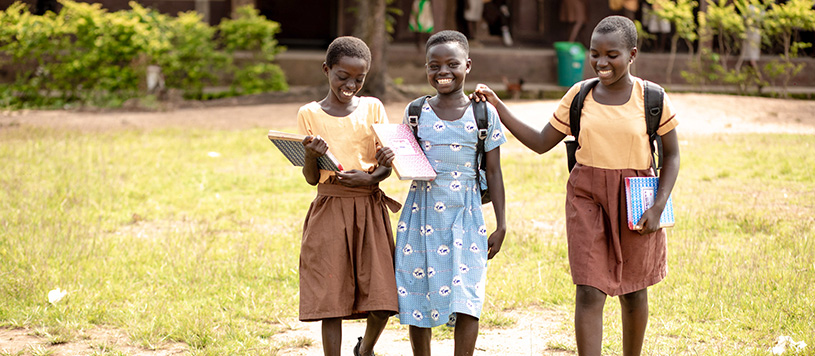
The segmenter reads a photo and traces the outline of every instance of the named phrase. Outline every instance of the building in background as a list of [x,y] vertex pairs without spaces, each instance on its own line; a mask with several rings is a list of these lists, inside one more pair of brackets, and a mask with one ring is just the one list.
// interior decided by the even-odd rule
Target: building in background
[[[223,18],[229,18],[237,7],[248,4],[254,5],[264,16],[281,24],[281,33],[277,36],[280,43],[293,48],[325,48],[334,37],[353,33],[354,19],[353,11],[356,0],[149,0],[137,0],[141,5],[169,14],[194,10],[202,14],[205,22],[215,26]],[[558,17],[560,0],[507,0],[511,15],[510,28],[517,47],[551,47],[554,42],[568,39],[568,25],[560,22]],[[458,20],[465,0],[432,0],[437,31],[445,29],[461,29]],[[408,15],[413,0],[394,0],[390,6],[401,10],[403,15],[393,17],[395,31],[392,35],[395,42],[412,43],[415,37],[408,29]],[[592,24],[609,15],[618,13],[610,9],[608,0],[587,0],[588,15],[586,28],[578,37],[578,41],[588,44]],[[83,2],[99,3],[110,11],[129,9],[128,0],[78,0]],[[30,5],[33,11],[58,8],[57,0],[19,0]],[[11,5],[15,0],[0,0],[0,9],[4,9]],[[500,44],[500,37],[494,37],[495,43]]]

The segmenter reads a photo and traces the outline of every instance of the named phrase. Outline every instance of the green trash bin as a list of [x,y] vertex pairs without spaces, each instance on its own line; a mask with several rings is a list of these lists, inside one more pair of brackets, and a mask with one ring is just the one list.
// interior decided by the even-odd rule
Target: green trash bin
[[558,85],[566,87],[570,87],[583,79],[583,66],[585,59],[585,55],[586,51],[582,44],[577,42],[555,42],[554,45],[556,52],[558,62],[557,66],[558,70]]

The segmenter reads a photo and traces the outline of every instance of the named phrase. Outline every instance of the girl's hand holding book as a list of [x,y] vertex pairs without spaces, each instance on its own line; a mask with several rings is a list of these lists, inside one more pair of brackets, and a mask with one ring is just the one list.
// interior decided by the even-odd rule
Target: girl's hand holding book
[[639,221],[634,227],[641,235],[645,235],[650,234],[658,230],[660,226],[660,217],[662,213],[662,209],[651,207],[645,211]]
[[387,147],[378,147],[375,157],[379,165],[387,167],[392,167],[392,163],[395,157],[394,151]]
[[307,157],[315,159],[324,155],[328,150],[328,146],[326,142],[319,136],[306,136],[302,142],[305,148],[306,154]]

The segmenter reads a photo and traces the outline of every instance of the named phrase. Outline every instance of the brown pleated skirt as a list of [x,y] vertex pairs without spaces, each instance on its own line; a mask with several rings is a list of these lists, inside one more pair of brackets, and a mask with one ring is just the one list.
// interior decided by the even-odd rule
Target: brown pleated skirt
[[333,180],[318,185],[318,192],[308,211],[304,224],[301,245],[299,270],[300,284],[300,308],[299,317],[301,321],[314,321],[330,318],[358,319],[366,317],[368,311],[387,311],[395,315],[398,311],[398,304],[393,261],[394,243],[387,207],[397,212],[401,204],[386,196],[377,186],[348,188],[338,184]]
[[569,23],[578,22],[585,23],[587,19],[587,13],[586,0],[562,0],[560,5],[559,20],[562,22]]
[[658,283],[667,276],[666,243],[666,234],[663,228],[649,235],[641,235],[636,231],[628,230],[625,195],[624,178],[634,176],[653,176],[652,170],[613,170],[597,168],[577,164],[571,172],[567,186],[566,217],[569,260],[572,277],[575,284],[592,286],[612,297],[637,291]]

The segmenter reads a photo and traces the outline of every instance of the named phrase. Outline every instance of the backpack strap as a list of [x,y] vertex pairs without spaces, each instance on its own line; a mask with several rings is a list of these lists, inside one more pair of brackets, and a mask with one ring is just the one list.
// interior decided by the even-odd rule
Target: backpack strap
[[472,108],[477,126],[477,138],[475,162],[476,184],[479,190],[481,197],[481,203],[483,204],[487,203],[491,200],[489,196],[488,190],[481,190],[481,170],[486,170],[486,164],[485,141],[489,135],[488,128],[488,111],[486,101],[472,101]]
[[426,95],[418,98],[414,100],[409,104],[408,109],[408,123],[411,127],[413,131],[414,136],[417,142],[419,142],[418,131],[418,124],[421,113],[422,108],[425,102],[431,96]]
[[[660,123],[662,113],[664,94],[664,89],[657,84],[649,81],[643,80],[644,86],[644,104],[647,132],[649,139],[649,146],[651,151],[652,163],[652,167],[657,175],[662,166],[663,156],[663,150],[661,137],[657,133]],[[656,153],[658,160],[654,157]]]
[[598,78],[592,78],[581,83],[579,92],[573,99],[570,105],[569,115],[570,129],[572,135],[575,139],[577,141],[580,131],[580,119],[584,101],[590,90],[595,87],[599,80]]
[[478,130],[478,140],[476,148],[476,157],[479,164],[478,166],[482,169],[486,169],[486,160],[484,159],[485,149],[485,141],[488,135],[488,119],[487,106],[485,101],[472,101],[474,115]]

